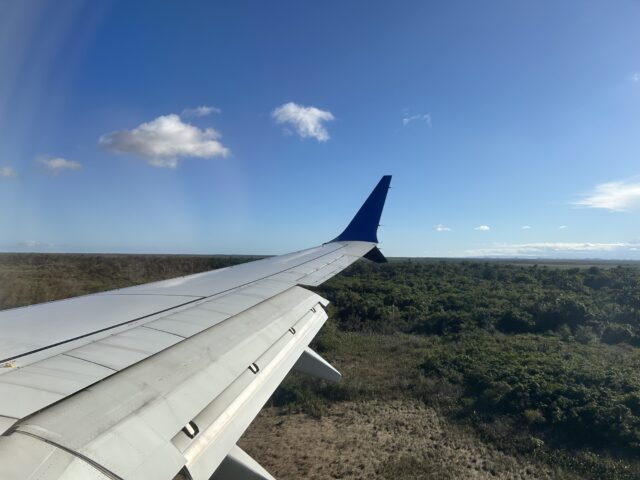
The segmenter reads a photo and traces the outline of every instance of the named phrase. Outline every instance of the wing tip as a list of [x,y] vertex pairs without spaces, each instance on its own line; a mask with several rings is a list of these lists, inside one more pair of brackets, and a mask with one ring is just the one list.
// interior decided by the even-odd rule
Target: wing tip
[[378,243],[377,235],[377,231],[392,177],[391,175],[384,175],[362,205],[349,224],[341,234],[332,241],[362,241]]

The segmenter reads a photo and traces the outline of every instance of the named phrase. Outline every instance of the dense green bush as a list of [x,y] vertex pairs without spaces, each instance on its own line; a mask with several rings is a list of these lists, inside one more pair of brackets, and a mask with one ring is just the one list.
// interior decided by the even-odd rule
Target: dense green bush
[[609,344],[621,343],[640,344],[640,270],[635,266],[564,268],[553,266],[522,265],[497,262],[403,260],[381,265],[361,261],[319,288],[320,293],[333,302],[339,326],[345,330],[384,333],[400,332],[445,335],[478,329],[511,333],[550,333],[555,335],[580,337],[582,343],[600,339]]
[[422,367],[426,375],[445,379],[463,386],[470,402],[462,402],[476,414],[490,420],[502,415],[508,415],[519,422],[521,427],[530,429],[531,434],[574,447],[592,447],[617,454],[640,455],[640,352],[631,347],[611,347],[607,345],[584,345],[565,342],[553,336],[527,335],[509,336],[476,332],[442,342],[430,350]]
[[640,478],[640,465],[635,461],[640,453],[640,349],[640,269],[635,265],[618,266],[526,265],[495,262],[404,260],[381,265],[360,262],[322,286],[319,292],[333,302],[332,316],[342,331],[419,334],[434,339],[420,368],[425,380],[412,382],[411,395],[444,407],[455,418],[472,424],[483,437],[505,450],[537,456],[551,463],[558,463],[589,478]]

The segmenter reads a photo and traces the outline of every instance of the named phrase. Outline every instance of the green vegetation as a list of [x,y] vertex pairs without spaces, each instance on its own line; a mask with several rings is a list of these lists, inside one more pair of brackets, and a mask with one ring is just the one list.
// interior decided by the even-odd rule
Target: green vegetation
[[640,269],[631,266],[575,268],[551,268],[544,266],[520,266],[499,262],[423,262],[418,259],[379,265],[360,262],[318,289],[336,305],[336,318],[341,329],[385,333],[399,332],[444,335],[480,329],[492,332],[496,330],[506,333],[553,333],[585,343],[597,340],[612,344],[621,343],[640,344]]
[[[408,364],[396,368],[394,355],[381,348],[369,358],[382,354],[399,381],[405,381],[404,394],[415,396],[427,402],[437,402],[450,417],[473,427],[486,439],[508,452],[533,456],[594,478],[640,478],[640,466],[636,460],[640,450],[640,323],[640,269],[634,266],[571,268],[514,265],[503,262],[430,262],[409,260],[381,265],[360,262],[319,289],[334,305],[332,315],[341,331],[380,333],[391,339],[402,333],[425,339],[418,368],[423,378],[416,379]],[[329,329],[318,344],[332,343],[324,338],[336,334]],[[333,400],[322,388],[317,394]]]
[[613,347],[601,344],[586,345],[565,341],[556,336],[488,334],[484,331],[444,339],[429,351],[422,366],[425,375],[431,378],[445,379],[463,390],[452,413],[472,424],[488,439],[505,449],[521,453],[543,454],[554,460],[563,455],[572,461],[578,456],[582,458],[578,465],[567,464],[597,478],[640,478],[640,467],[620,460],[637,458],[640,447],[640,397],[640,352],[634,347]]
[[[331,403],[349,401],[419,400],[439,409],[445,416],[505,452],[550,465],[557,478],[575,478],[571,472],[592,479],[640,479],[640,311],[640,269],[635,265],[557,263],[550,265],[465,261],[429,261],[405,259],[379,265],[360,261],[316,290],[332,302],[329,308],[330,320],[315,341],[313,346],[343,371],[344,382],[334,385],[292,374],[271,399],[272,404],[286,410],[303,411],[315,418],[322,417]],[[86,255],[4,255],[0,255],[0,307],[5,308],[182,275],[249,260],[243,257]],[[424,471],[425,462],[407,457],[385,467],[387,477],[400,470],[410,476]]]

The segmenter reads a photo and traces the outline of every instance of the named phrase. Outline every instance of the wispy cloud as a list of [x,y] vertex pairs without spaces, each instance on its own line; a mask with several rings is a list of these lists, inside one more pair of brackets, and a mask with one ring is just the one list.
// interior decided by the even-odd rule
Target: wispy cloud
[[532,229],[532,227],[528,225],[525,225],[520,228],[523,230],[527,230]]
[[574,205],[583,207],[605,209],[613,211],[626,211],[640,208],[640,181],[636,180],[629,180],[625,181],[616,181],[603,183],[596,186],[591,192],[587,194],[580,200],[573,202]]
[[12,167],[0,167],[0,178],[5,178],[14,177],[18,174],[17,173]]
[[215,113],[217,114],[222,112],[218,107],[202,105],[195,108],[189,108],[185,109],[181,112],[181,116],[188,118],[191,117],[204,117]]
[[409,112],[406,108],[403,112],[402,122],[403,126],[407,126],[412,122],[423,122],[430,127],[432,123],[431,115],[427,113],[411,114]]
[[43,242],[34,240],[26,240],[21,242],[20,243],[19,241],[18,246],[24,248],[49,248],[53,245]]
[[476,227],[475,226],[474,230],[479,231],[489,231],[490,229],[491,228],[487,225],[480,225]]
[[558,228],[558,229],[563,230],[568,228],[568,226],[566,225],[560,225]]
[[580,242],[539,242],[537,243],[509,244],[496,244],[490,247],[468,250],[466,253],[471,256],[514,256],[539,257],[556,256],[564,254],[571,255],[580,255],[607,254],[608,257],[612,254],[619,254],[623,256],[630,253],[636,253],[640,244],[626,242],[604,243]]
[[332,113],[328,111],[321,110],[315,107],[306,107],[293,102],[289,102],[280,106],[273,110],[272,116],[276,123],[288,125],[302,138],[314,138],[321,142],[327,141],[330,137],[328,132],[325,127],[324,123],[335,119]]
[[634,82],[640,82],[640,73],[638,72],[637,72],[633,74],[632,78]]
[[70,160],[60,157],[53,157],[45,155],[39,156],[36,160],[39,164],[43,165],[46,170],[53,173],[59,173],[66,170],[78,170],[82,168],[82,166],[79,162]]
[[434,228],[437,232],[447,232],[452,230],[452,229],[442,224],[437,224],[439,225],[435,225]]
[[218,156],[226,157],[231,151],[219,141],[221,135],[212,128],[201,129],[182,121],[176,113],[158,117],[150,122],[144,123],[131,130],[116,131],[102,135],[99,140],[99,145],[104,149],[118,153],[135,155],[155,167],[177,168],[179,160],[186,158],[212,158]]

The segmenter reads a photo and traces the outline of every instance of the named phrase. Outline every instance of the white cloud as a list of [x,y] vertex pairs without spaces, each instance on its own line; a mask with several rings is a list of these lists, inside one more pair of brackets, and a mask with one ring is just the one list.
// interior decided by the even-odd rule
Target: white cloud
[[0,177],[8,178],[9,177],[14,177],[18,174],[17,173],[12,167],[0,167]]
[[52,246],[50,244],[34,240],[25,240],[27,241],[23,241],[18,244],[19,247],[30,248],[48,248]]
[[220,134],[212,128],[200,129],[183,121],[175,113],[158,117],[150,122],[144,123],[131,130],[116,131],[102,135],[99,140],[99,145],[103,148],[117,153],[134,155],[157,167],[176,168],[180,159],[187,158],[212,158],[218,156],[227,156],[231,151],[219,142]]
[[66,159],[61,157],[39,156],[36,161],[41,164],[49,171],[55,173],[59,173],[65,170],[77,170],[82,168],[82,165],[78,162]]
[[327,141],[330,137],[324,125],[324,122],[335,120],[331,112],[321,110],[315,107],[307,107],[299,105],[293,102],[289,102],[280,106],[273,110],[272,115],[277,124],[289,124],[301,138],[313,138],[322,142]]
[[403,114],[402,122],[403,126],[406,126],[412,122],[417,121],[421,121],[425,123],[430,127],[432,123],[431,114],[418,114],[410,115],[406,109]]
[[560,225],[558,228],[558,229],[563,230],[568,228],[568,226],[566,225]]
[[616,181],[603,183],[596,186],[593,191],[587,194],[580,200],[572,203],[580,207],[607,209],[613,211],[626,211],[640,208],[640,181]]
[[181,116],[188,117],[202,117],[210,115],[216,113],[216,114],[221,113],[221,109],[211,106],[207,106],[203,105],[195,108],[189,108],[185,109],[181,112]]
[[525,225],[521,227],[521,229],[526,230],[532,229],[532,227],[528,225]]
[[434,228],[437,232],[447,232],[452,230],[452,229],[441,224],[437,224],[439,225],[435,225]]
[[489,231],[490,229],[490,227],[486,225],[482,225],[475,227],[474,230],[481,231]]
[[632,78],[634,82],[640,82],[640,73],[637,72],[633,74]]
[[636,243],[621,242],[609,243],[575,242],[541,242],[537,243],[511,244],[496,244],[491,247],[469,250],[466,253],[471,256],[522,256],[535,257],[558,256],[559,254],[572,255],[582,255],[587,254],[591,255],[599,253],[609,256],[612,254],[624,254],[630,252],[635,252],[640,245]]

